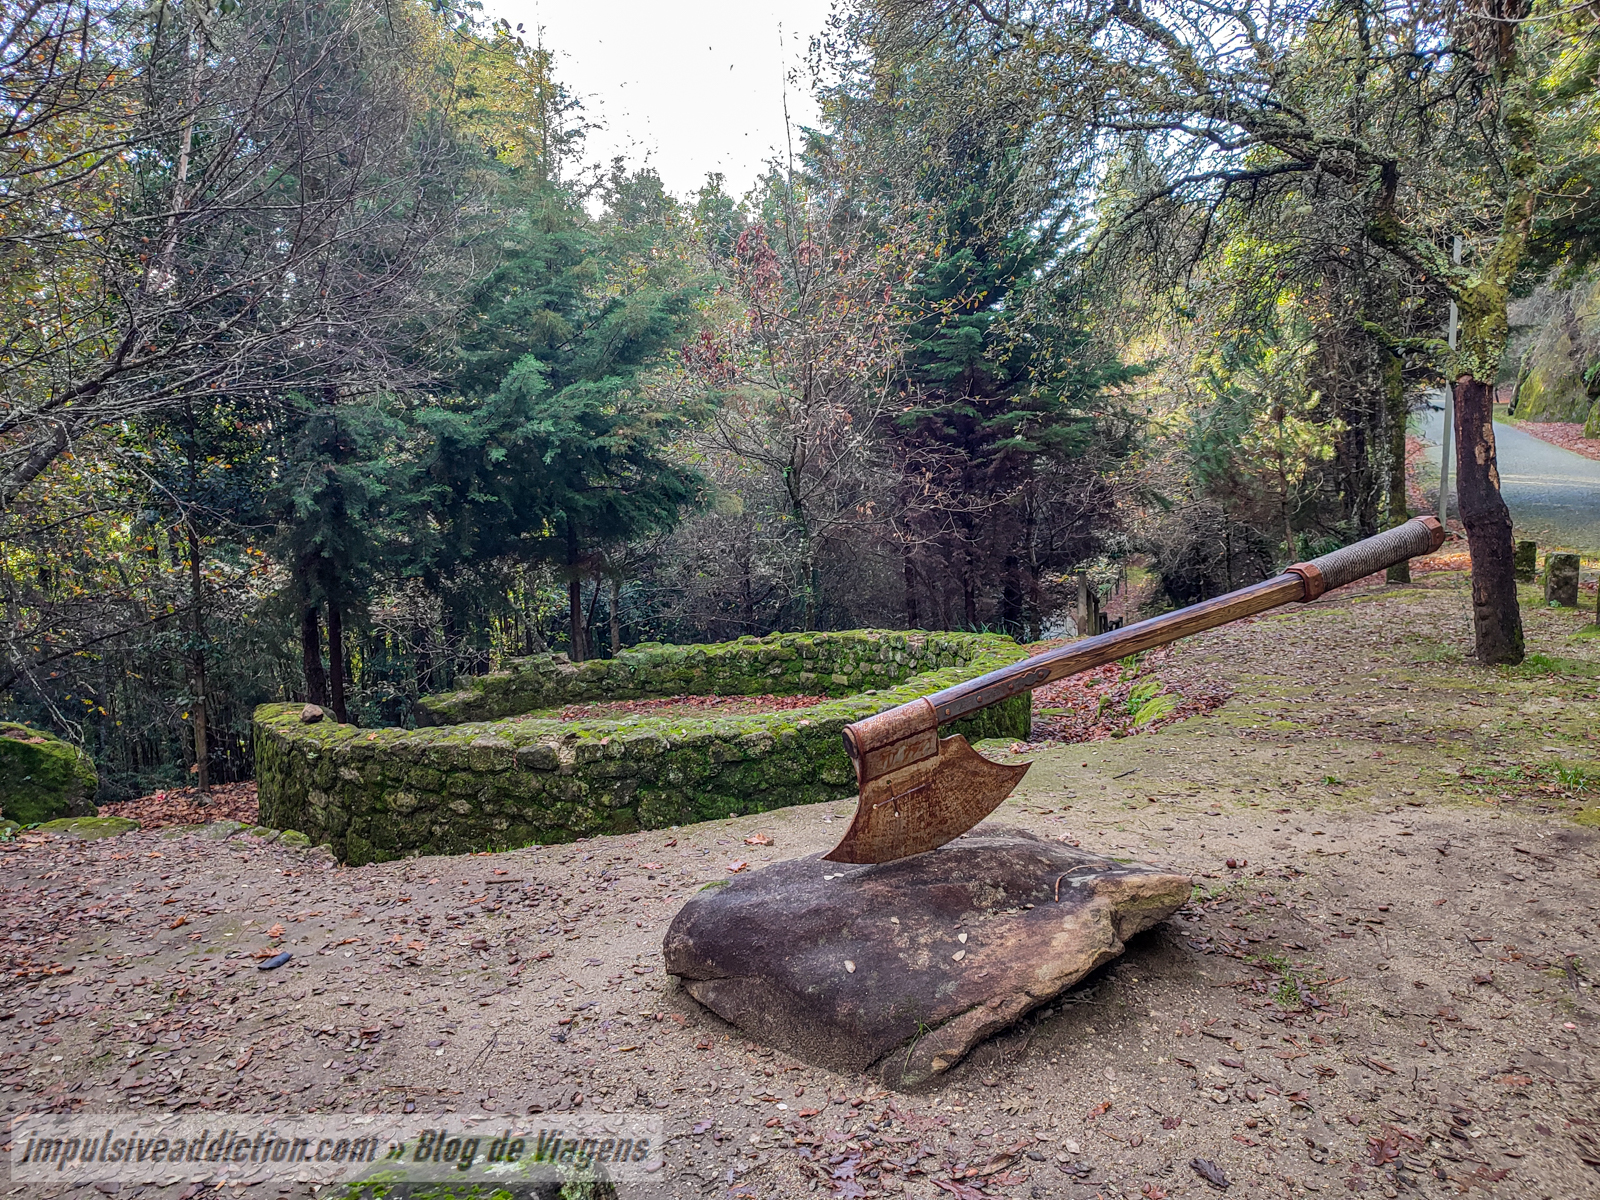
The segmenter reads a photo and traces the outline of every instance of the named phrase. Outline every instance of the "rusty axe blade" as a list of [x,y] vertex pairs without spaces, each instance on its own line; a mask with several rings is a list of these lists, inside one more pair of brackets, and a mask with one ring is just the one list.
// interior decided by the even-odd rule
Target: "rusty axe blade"
[[849,830],[826,859],[846,863],[880,863],[931,850],[971,829],[1003,803],[1029,766],[998,764],[979,755],[961,735],[938,739],[934,707],[925,700],[872,717],[847,728],[845,736],[861,782],[857,812]]
[[862,788],[856,816],[844,837],[824,859],[848,863],[881,863],[933,849],[972,829],[1006,799],[1029,766],[997,764],[977,753],[960,734],[940,739],[937,754],[882,776]]

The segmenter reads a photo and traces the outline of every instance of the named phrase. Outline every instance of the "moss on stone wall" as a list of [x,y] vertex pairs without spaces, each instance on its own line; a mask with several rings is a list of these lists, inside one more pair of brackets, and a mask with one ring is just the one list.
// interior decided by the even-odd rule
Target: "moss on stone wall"
[[69,817],[95,816],[94,799],[99,781],[91,759],[76,747],[48,733],[19,724],[0,721],[0,814],[23,825]]
[[1016,649],[1009,639],[977,638],[973,635],[943,633],[911,634],[888,631],[854,630],[797,634],[779,634],[706,645],[641,644],[614,657],[573,664],[561,653],[512,660],[506,670],[470,679],[461,691],[421,698],[416,709],[418,725],[446,725],[499,719],[569,704],[677,695],[811,694],[838,697],[898,683],[933,670],[964,667],[985,641]]
[[[488,711],[501,718],[419,728],[366,730],[327,722],[303,724],[299,704],[261,706],[254,719],[261,821],[303,831],[348,862],[382,861],[415,852],[452,853],[550,843],[756,812],[794,804],[849,799],[855,795],[854,774],[839,734],[845,724],[1021,659],[1025,651],[1010,639],[984,635],[851,631],[843,633],[779,635],[711,646],[647,647],[576,669],[547,655],[427,705],[434,721]],[[807,692],[840,696],[811,708],[763,714],[692,719],[634,716],[578,721],[503,717],[565,703],[682,694],[793,694]],[[1028,736],[1031,697],[1024,695],[991,707],[952,727],[970,738]]]
[[76,817],[52,820],[35,826],[36,831],[74,837],[83,840],[98,840],[102,838],[116,836],[140,829],[140,823],[129,818],[107,817]]

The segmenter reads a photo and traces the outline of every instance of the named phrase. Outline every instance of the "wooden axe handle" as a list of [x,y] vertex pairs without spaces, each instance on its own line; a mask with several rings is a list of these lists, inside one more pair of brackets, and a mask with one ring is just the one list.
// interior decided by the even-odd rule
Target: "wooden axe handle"
[[1440,547],[1445,533],[1437,518],[1424,516],[1306,563],[1294,564],[1272,579],[1101,635],[1091,637],[996,670],[926,697],[937,723],[941,725],[1035,687],[1288,603],[1310,601],[1328,591]]

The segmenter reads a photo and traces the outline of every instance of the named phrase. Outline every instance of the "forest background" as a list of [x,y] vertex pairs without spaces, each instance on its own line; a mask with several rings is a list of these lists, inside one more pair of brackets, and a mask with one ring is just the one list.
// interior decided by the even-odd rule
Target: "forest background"
[[[712,176],[693,196],[670,196],[650,169],[585,159],[586,114],[554,76],[552,50],[520,27],[424,0],[20,0],[0,18],[0,565],[5,713],[79,742],[98,763],[103,801],[166,784],[251,777],[250,713],[258,702],[305,697],[358,724],[406,724],[415,698],[545,647],[583,660],[643,641],[691,642],[802,628],[992,629],[1029,641],[1061,633],[1082,572],[1098,586],[1148,573],[1147,605],[1189,604],[1407,519],[1405,422],[1429,392],[1451,380],[1461,416],[1461,512],[1472,549],[1477,649],[1485,662],[1521,657],[1508,517],[1497,493],[1487,406],[1518,365],[1506,352],[1508,303],[1581,277],[1600,243],[1599,4],[1313,0],[1266,4],[861,0],[841,5],[811,54],[822,115],[743,197]],[[1451,300],[1462,313],[1458,350],[1442,338]]]

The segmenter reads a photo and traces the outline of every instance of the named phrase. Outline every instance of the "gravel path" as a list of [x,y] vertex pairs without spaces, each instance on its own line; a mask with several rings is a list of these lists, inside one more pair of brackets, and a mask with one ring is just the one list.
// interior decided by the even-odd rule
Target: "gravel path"
[[[961,1063],[933,1090],[907,1096],[806,1066],[750,1042],[678,991],[660,972],[660,937],[685,896],[732,871],[827,849],[842,830],[848,806],[822,806],[544,849],[349,868],[222,823],[83,841],[29,836],[0,848],[8,953],[3,999],[5,1111],[374,1111],[460,1114],[565,1110],[659,1113],[673,1139],[658,1176],[623,1195],[1159,1198],[1212,1192],[1193,1159],[1216,1167],[1235,1196],[1458,1194],[1567,1198],[1594,1193],[1600,1145],[1593,966],[1599,959],[1600,840],[1582,821],[1594,817],[1595,652],[1574,613],[1528,608],[1531,641],[1557,668],[1487,673],[1462,661],[1467,615],[1464,580],[1439,574],[1420,587],[1340,597],[1194,639],[1160,668],[1174,686],[1232,688],[1226,706],[1152,734],[1049,749],[994,821],[1181,868],[1197,876],[1192,904],[1074,992]],[[283,947],[295,955],[281,970],[257,971],[256,957]]]

